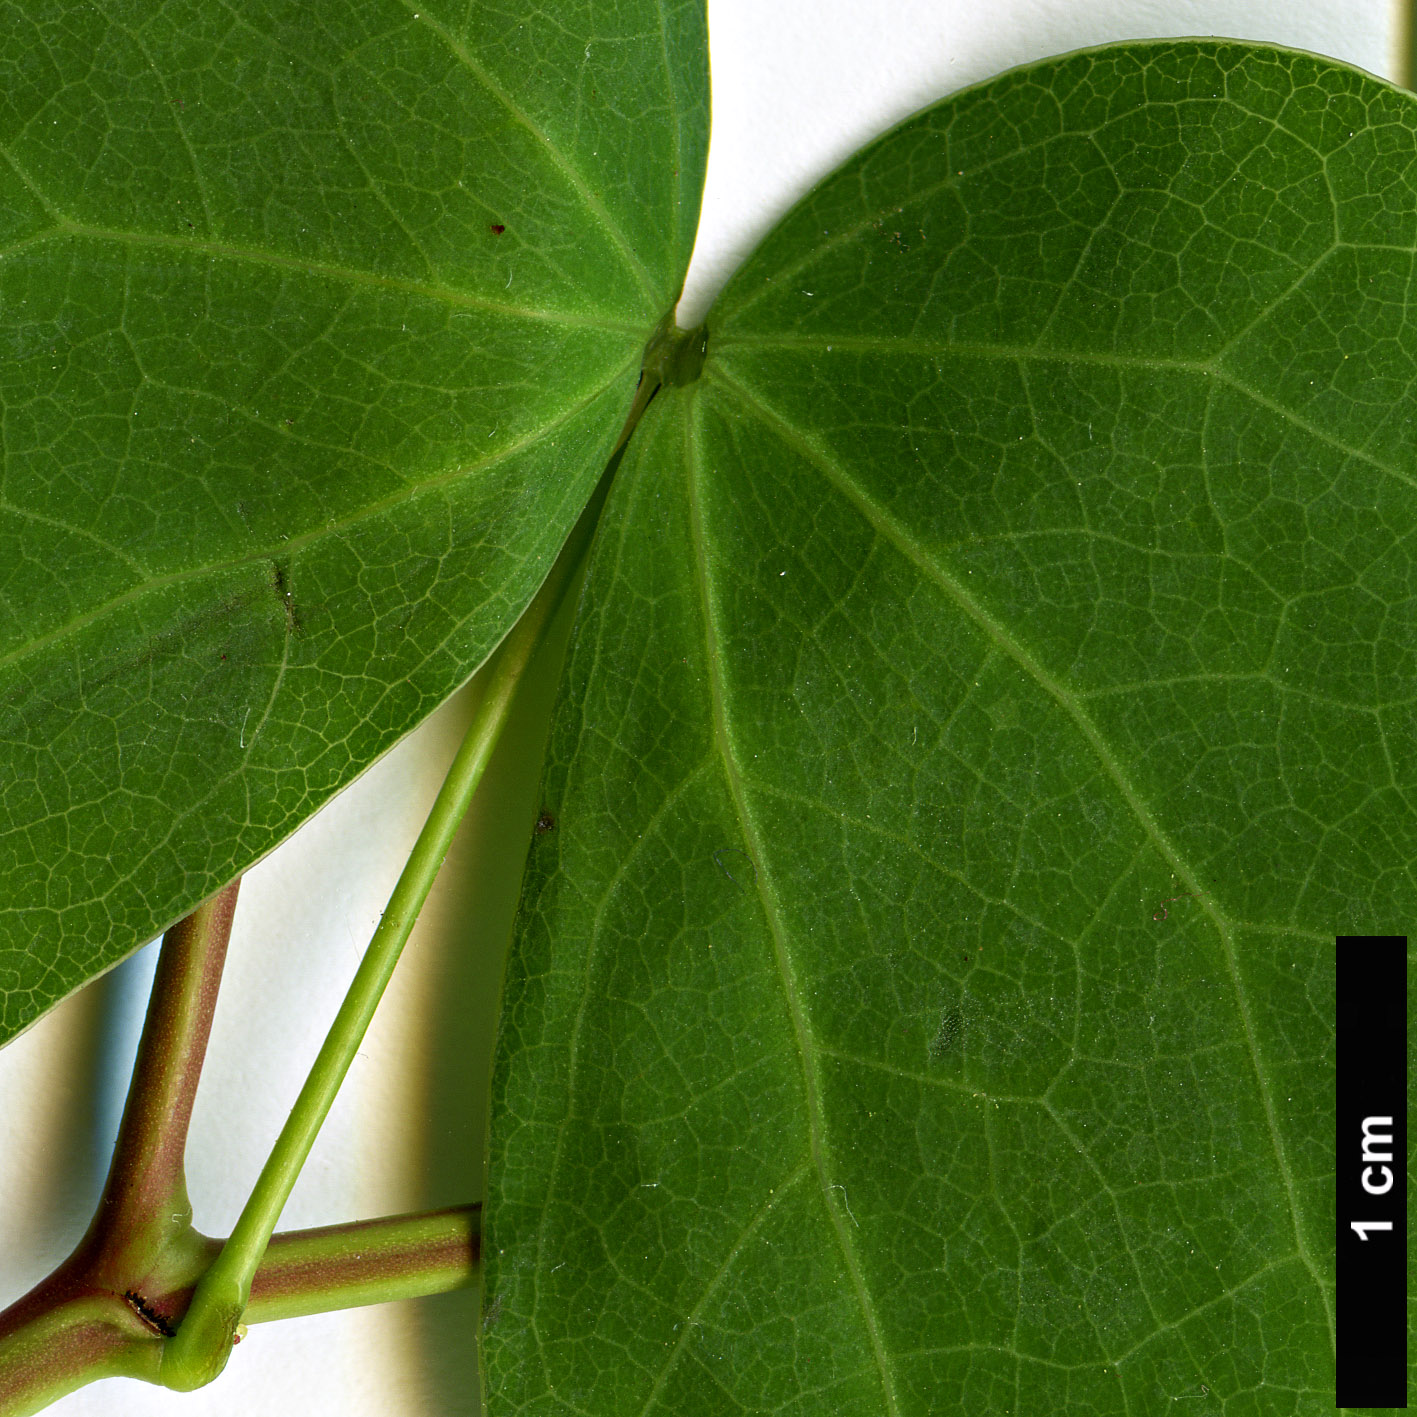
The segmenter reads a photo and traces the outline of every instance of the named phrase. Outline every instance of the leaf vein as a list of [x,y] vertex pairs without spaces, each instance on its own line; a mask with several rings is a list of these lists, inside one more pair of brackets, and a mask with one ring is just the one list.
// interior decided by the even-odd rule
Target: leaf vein
[[312,257],[296,256],[223,242],[155,232],[124,231],[66,220],[62,224],[22,239],[0,250],[0,257],[30,247],[65,238],[83,238],[139,246],[149,246],[290,271],[321,278],[411,295],[457,308],[481,310],[491,314],[617,333],[642,334],[641,330],[613,320],[496,301],[449,287],[360,269]]
[[896,1417],[900,1410],[890,1361],[856,1247],[834,1195],[829,1173],[820,1085],[819,1049],[796,977],[782,911],[763,846],[763,836],[750,803],[734,747],[718,648],[722,638],[716,625],[698,476],[696,418],[702,406],[696,398],[684,421],[688,516],[708,669],[709,707],[714,741],[745,846],[754,865],[757,890],[771,938],[774,961],[779,974],[801,1060],[807,1104],[811,1156],[817,1174],[823,1206],[856,1297],[890,1417]]
[[726,1277],[744,1248],[787,1194],[812,1168],[812,1161],[808,1157],[774,1187],[770,1188],[768,1197],[735,1238],[717,1269],[709,1278],[698,1299],[686,1314],[680,1326],[680,1336],[658,1374],[651,1390],[640,1410],[640,1417],[646,1417],[657,1401],[667,1380],[683,1355],[700,1315]]
[[517,456],[584,411],[638,359],[638,354],[618,365],[605,382],[556,417],[490,456],[467,463],[406,487],[342,519],[239,556],[156,577],[112,597],[41,636],[0,655],[0,671],[62,641],[119,608],[153,592],[279,556],[287,557],[325,538],[338,535],[373,517],[391,510],[428,491],[457,482],[467,476],[495,466]]
[[620,226],[580,172],[559,149],[550,136],[512,97],[509,93],[474,56],[466,44],[423,9],[415,12],[409,0],[399,0],[400,4],[442,39],[452,53],[474,78],[504,109],[512,119],[536,140],[614,244],[625,266],[646,298],[649,308],[653,311],[659,301],[654,282]]
[[1211,918],[1221,943],[1245,1039],[1247,1055],[1286,1200],[1297,1249],[1324,1301],[1331,1341],[1334,1333],[1333,1310],[1319,1264],[1308,1250],[1301,1221],[1297,1191],[1279,1131],[1272,1086],[1264,1072],[1249,999],[1242,980],[1235,948],[1234,925],[1218,908],[1212,896],[1202,893],[1198,874],[1162,828],[1077,696],[1058,680],[940,564],[929,556],[916,538],[885,509],[877,505],[813,437],[717,366],[704,373],[814,466],[876,532],[889,542],[1030,676],[1072,722],[1155,847],[1189,889],[1197,894],[1202,912]]

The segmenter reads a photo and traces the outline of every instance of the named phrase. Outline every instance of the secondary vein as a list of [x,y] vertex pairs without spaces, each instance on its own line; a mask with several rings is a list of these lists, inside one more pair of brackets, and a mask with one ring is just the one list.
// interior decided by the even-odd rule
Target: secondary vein
[[548,134],[512,97],[475,57],[462,41],[423,9],[415,11],[408,0],[399,1],[417,19],[440,37],[452,53],[482,87],[504,108],[511,118],[539,143],[551,161],[615,245],[627,269],[646,298],[650,311],[656,311],[661,302],[653,280],[619,225],[576,167],[567,159]]
[[604,384],[597,387],[563,413],[486,458],[475,460],[411,485],[364,507],[347,517],[238,556],[143,581],[49,631],[0,656],[0,671],[66,638],[109,613],[154,591],[280,557],[286,558],[320,540],[343,533],[367,519],[389,511],[423,494],[514,458],[581,413],[612,386],[637,356],[638,352],[611,371]]
[[994,643],[1040,686],[1072,722],[1150,840],[1181,881],[1198,896],[1198,904],[1217,932],[1236,1000],[1248,1058],[1290,1214],[1297,1249],[1323,1300],[1331,1339],[1334,1335],[1334,1315],[1320,1267],[1310,1252],[1304,1234],[1295,1184],[1279,1131],[1272,1087],[1264,1073],[1252,1015],[1236,956],[1233,924],[1216,906],[1212,896],[1202,892],[1199,876],[1158,822],[1079,699],[1045,669],[1043,665],[941,565],[932,560],[905,526],[868,496],[815,439],[761,399],[757,394],[716,366],[703,373],[821,472],[830,485],[863,517],[873,530],[929,579]]
[[[528,307],[492,300],[447,286],[364,270],[328,261],[241,246],[233,243],[170,234],[105,228],[65,218],[53,226],[0,249],[0,258],[27,248],[67,238],[86,238],[135,246],[154,247],[280,269],[345,283],[400,292],[457,308],[481,310],[496,315],[620,333],[633,328],[618,322],[581,314]],[[642,334],[637,326],[632,332]]]
[[769,1195],[736,1237],[722,1261],[679,1326],[679,1337],[657,1376],[654,1384],[641,1409],[640,1417],[646,1417],[658,1400],[666,1382],[681,1358],[705,1308],[731,1270],[738,1257],[773,1211],[812,1167],[810,1160],[800,1163],[770,1191]]

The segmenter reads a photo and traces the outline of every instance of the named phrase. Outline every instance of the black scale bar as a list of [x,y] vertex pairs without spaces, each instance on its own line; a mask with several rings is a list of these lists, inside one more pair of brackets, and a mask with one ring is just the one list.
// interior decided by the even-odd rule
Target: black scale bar
[[1336,944],[1336,1346],[1336,1406],[1406,1409],[1408,1364],[1406,1176],[1407,1154],[1407,940],[1400,936],[1338,936]]

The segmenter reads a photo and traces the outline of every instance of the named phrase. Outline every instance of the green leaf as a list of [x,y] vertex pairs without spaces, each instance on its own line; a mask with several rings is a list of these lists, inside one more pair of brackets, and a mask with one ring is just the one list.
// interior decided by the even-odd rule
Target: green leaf
[[556,25],[525,23],[519,7],[368,0],[335,6],[268,0],[234,9],[200,0],[154,6],[27,3],[0,6],[0,397],[4,462],[0,506],[0,1041],[258,858],[419,721],[480,664],[530,598],[600,473],[627,410],[645,338],[677,294],[692,243],[708,132],[703,6],[694,0],[559,3]]
[[1417,915],[1414,379],[1411,291],[1417,243],[1417,102],[1354,70],[1289,51],[1189,42],[1123,45],[1026,68],[936,106],[859,154],[784,220],[717,303],[701,382],[660,396],[630,448],[602,528],[555,726],[545,801],[558,826],[534,844],[494,1083],[485,1316],[492,1413],[1154,1413],[1202,1396],[1233,1414],[1321,1413],[1332,1406],[1331,1104],[1334,932],[1390,932]]

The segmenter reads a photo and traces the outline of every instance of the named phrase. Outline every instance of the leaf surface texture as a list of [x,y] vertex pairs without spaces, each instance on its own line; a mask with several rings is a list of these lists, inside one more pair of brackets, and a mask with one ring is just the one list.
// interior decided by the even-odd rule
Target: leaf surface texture
[[1325,1413],[1332,1407],[1332,935],[1389,932],[1414,915],[1414,339],[1410,294],[1417,240],[1415,101],[1351,69],[1291,52],[1190,41],[1115,47],[1030,67],[937,105],[862,152],[785,218],[716,304],[702,379],[655,401],[621,468],[588,582],[553,736],[545,798],[558,826],[534,843],[494,1083],[485,1322],[492,1413],[1156,1413],[1193,1398],[1231,1414]]
[[598,476],[626,413],[646,333],[677,295],[692,243],[708,133],[703,7],[671,0],[559,3],[556,24],[530,23],[518,6],[362,0],[352,5],[171,3],[0,6],[0,289],[5,345],[0,370],[0,752],[0,1038],[8,1036],[245,868],[422,719],[483,661],[530,598]]

